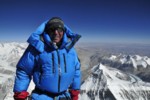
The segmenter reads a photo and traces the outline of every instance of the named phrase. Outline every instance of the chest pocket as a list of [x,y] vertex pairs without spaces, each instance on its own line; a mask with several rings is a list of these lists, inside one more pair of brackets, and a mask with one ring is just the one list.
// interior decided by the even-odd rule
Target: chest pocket
[[40,55],[39,58],[39,69],[41,73],[41,74],[46,75],[53,74],[55,72],[54,65],[54,54],[52,53],[44,53]]
[[65,58],[66,64],[65,63],[66,67],[66,71],[70,71],[71,72],[75,70],[74,65],[75,67],[75,59],[74,54],[70,53],[66,55],[64,55],[66,59]]

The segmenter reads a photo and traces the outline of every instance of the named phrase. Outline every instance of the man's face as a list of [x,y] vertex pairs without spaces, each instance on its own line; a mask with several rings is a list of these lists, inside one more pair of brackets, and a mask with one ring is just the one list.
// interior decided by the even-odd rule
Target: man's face
[[50,37],[53,42],[58,43],[62,40],[64,32],[63,33],[63,29],[59,28],[53,28],[52,30],[51,28],[48,32],[48,33]]

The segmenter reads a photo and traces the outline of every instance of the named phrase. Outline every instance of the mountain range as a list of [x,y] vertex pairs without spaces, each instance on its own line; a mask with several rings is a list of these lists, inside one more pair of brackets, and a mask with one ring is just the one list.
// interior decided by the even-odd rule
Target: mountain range
[[[77,51],[81,62],[82,80],[81,91],[80,96],[80,100],[149,100],[150,98],[149,94],[150,86],[149,82],[150,82],[149,74],[150,72],[150,60],[149,55],[147,50],[149,50],[149,47],[145,46],[141,46],[146,48],[147,49],[141,47],[142,51],[144,49],[145,51],[146,52],[139,54],[140,48],[134,48],[134,50],[132,50],[129,46],[127,50],[123,49],[125,47],[118,48],[121,46],[115,46],[115,50],[113,47],[107,47],[103,46],[103,45],[98,48],[93,46],[87,46],[87,48],[84,44],[84,46],[76,46]],[[12,96],[13,94],[13,86],[16,68],[16,65],[19,59],[28,45],[27,43],[20,43],[13,42],[9,43],[0,43],[0,81],[0,100],[13,100]],[[31,83],[28,91],[31,92],[34,87],[34,83]],[[131,51],[135,51],[136,52],[131,52]],[[117,51],[116,53],[116,49],[117,47]],[[126,51],[131,50],[128,52]]]
[[91,69],[91,73],[89,77],[85,80],[84,81],[81,86],[80,100],[149,100],[150,98],[150,83],[142,81],[141,79],[136,76],[132,74],[129,74],[125,72],[118,70],[118,69],[106,66],[100,63],[100,64],[95,66]]

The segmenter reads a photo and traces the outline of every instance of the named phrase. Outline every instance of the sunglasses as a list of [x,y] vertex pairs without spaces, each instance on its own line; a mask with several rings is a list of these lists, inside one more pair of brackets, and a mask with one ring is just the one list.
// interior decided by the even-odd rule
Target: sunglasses
[[59,33],[65,31],[61,28],[57,27],[53,28],[50,28],[47,32],[50,34],[54,33],[57,29],[57,33],[58,31]]

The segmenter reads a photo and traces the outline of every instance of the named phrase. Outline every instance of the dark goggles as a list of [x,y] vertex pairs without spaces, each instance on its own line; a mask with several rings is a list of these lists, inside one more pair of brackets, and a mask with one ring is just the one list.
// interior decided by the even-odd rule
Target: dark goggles
[[57,30],[60,34],[60,32],[64,32],[64,29],[63,28],[55,27],[56,28],[51,28],[47,30],[47,33],[51,34],[55,32]]

